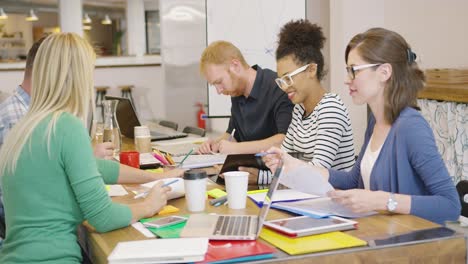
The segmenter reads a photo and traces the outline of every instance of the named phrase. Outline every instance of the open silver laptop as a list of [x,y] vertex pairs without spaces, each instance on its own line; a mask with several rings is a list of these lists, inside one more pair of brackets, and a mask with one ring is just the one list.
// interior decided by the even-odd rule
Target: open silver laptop
[[[117,106],[116,113],[118,123],[122,134],[126,137],[130,138],[134,138],[134,126],[142,126],[135,111],[134,107],[131,102],[128,98],[117,97],[111,96],[105,96],[105,100],[118,100],[119,102]],[[179,138],[183,137],[187,137],[187,134],[182,132],[165,130],[164,131],[155,131],[150,129],[151,141],[164,140]]]
[[254,240],[258,238],[264,222],[270,208],[273,195],[277,188],[279,183],[279,178],[282,171],[282,161],[274,174],[274,175],[261,209],[258,215],[221,215],[199,214],[191,214],[184,228],[181,233],[181,237],[207,237],[214,240]]

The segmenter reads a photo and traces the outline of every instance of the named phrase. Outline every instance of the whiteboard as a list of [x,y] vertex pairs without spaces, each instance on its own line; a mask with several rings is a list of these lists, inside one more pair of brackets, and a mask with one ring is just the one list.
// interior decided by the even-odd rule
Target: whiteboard
[[[305,19],[306,15],[306,0],[206,0],[207,20],[207,45],[216,40],[225,40],[231,42],[241,50],[247,62],[251,65],[257,64],[261,67],[270,69],[276,72],[276,67],[275,54],[277,46],[278,33],[283,25],[293,19]],[[207,85],[208,93],[208,116],[213,117],[230,116],[231,101],[229,96],[222,95],[218,95],[215,88]]]

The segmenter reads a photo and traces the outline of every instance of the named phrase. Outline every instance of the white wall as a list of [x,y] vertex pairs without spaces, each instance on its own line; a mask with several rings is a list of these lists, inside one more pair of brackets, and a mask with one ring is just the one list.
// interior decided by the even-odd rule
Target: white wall
[[[145,66],[143,67],[125,67],[99,68],[95,69],[94,77],[96,86],[110,86],[110,90],[108,91],[108,95],[120,96],[120,91],[117,86],[134,84],[135,88],[132,93],[137,107],[138,114],[142,120],[163,119],[166,117],[165,106],[166,104],[163,95],[164,94],[162,80],[161,66]],[[17,71],[0,71],[0,78],[1,82],[0,91],[9,93],[11,94],[14,90],[23,80],[23,70]]]
[[384,27],[400,33],[409,43],[418,56],[418,62],[423,68],[462,67],[468,67],[468,52],[465,51],[468,46],[468,36],[466,28],[468,24],[468,17],[465,12],[468,8],[468,1],[458,0],[357,0],[350,1],[346,0],[330,0],[330,7],[330,71],[329,76],[331,83],[332,91],[340,95],[350,111],[355,138],[355,145],[357,152],[361,148],[366,125],[366,108],[362,106],[355,106],[348,94],[348,89],[344,84],[345,72],[344,51],[347,44],[354,35],[376,26]]
[[[306,0],[306,18],[312,23],[316,23],[322,27],[322,31],[326,40],[322,52],[324,59],[325,66],[324,68],[325,72],[329,72],[330,68],[330,6],[330,0]],[[329,90],[331,89],[330,82],[329,73],[322,79],[322,84],[324,88]]]
[[117,86],[126,85],[134,85],[135,87],[132,92],[140,119],[144,120],[159,119],[164,119],[166,115],[165,109],[166,101],[162,95],[164,95],[162,80],[162,71],[160,66],[146,66],[144,67],[130,67],[108,68],[99,68],[95,69],[95,86],[111,86],[110,90],[108,91],[108,95],[120,96],[120,91]]
[[367,111],[366,106],[358,106],[354,105],[349,94],[348,88],[343,84],[346,76],[344,56],[344,52],[347,44],[354,35],[371,27],[379,26],[383,26],[384,20],[383,16],[384,0],[355,0],[351,1],[345,0],[332,0],[330,3],[330,38],[329,42],[330,48],[330,70],[329,75],[331,86],[331,91],[340,95],[349,110],[352,123],[356,153],[358,153],[363,143],[363,139],[367,122]]
[[419,64],[425,68],[462,67],[468,67],[468,52],[466,51],[468,47],[468,17],[467,13],[468,9],[468,1],[464,0],[385,0],[385,7],[384,11],[385,23],[385,27],[396,31],[402,35],[410,44],[420,60]]
[[22,83],[24,73],[21,69],[21,71],[0,71],[0,78],[1,82],[0,87],[0,91],[12,94],[18,85]]

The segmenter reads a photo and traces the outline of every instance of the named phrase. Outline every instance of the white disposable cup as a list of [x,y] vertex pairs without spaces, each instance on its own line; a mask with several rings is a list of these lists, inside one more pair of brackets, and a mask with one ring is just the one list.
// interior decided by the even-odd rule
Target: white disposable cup
[[141,153],[150,153],[152,150],[150,132],[148,127],[146,126],[135,126],[134,129],[134,141],[136,150]]
[[249,173],[241,171],[232,171],[223,173],[225,181],[226,188],[228,200],[228,207],[231,209],[244,209],[246,206],[247,190]]
[[189,170],[184,173],[184,184],[187,209],[192,212],[200,212],[205,210],[206,198],[206,185],[207,175],[205,171],[195,169],[193,170]]

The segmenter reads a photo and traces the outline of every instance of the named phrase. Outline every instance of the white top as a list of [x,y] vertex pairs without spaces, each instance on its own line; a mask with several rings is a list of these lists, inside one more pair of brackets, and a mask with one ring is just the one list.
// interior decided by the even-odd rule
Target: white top
[[298,104],[294,106],[292,121],[282,144],[282,148],[288,152],[292,151],[305,153],[303,159],[317,166],[339,170],[347,170],[351,169],[355,162],[355,158],[352,127],[347,108],[337,94],[326,93],[314,109],[312,113],[305,117],[305,110],[303,104]]
[[370,188],[370,176],[374,165],[380,153],[383,144],[379,146],[377,150],[373,152],[370,148],[372,140],[372,135],[371,137],[365,151],[365,152],[361,162],[361,175],[365,189],[369,190]]

